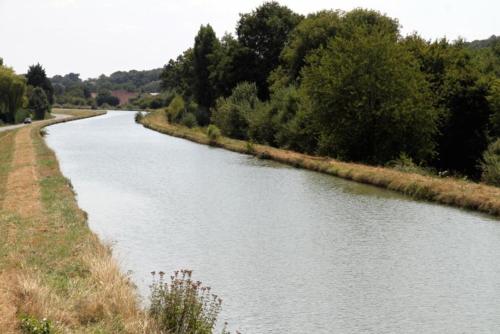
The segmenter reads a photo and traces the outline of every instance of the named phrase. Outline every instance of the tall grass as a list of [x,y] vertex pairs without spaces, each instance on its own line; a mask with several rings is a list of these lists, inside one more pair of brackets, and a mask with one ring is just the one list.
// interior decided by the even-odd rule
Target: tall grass
[[162,271],[157,275],[153,271],[153,283],[151,286],[151,296],[150,315],[155,321],[160,330],[168,333],[177,334],[211,334],[214,330],[219,312],[221,311],[222,299],[216,295],[211,293],[211,288],[203,286],[201,282],[192,280],[192,270],[182,270],[174,273],[169,280],[165,280],[165,275]]

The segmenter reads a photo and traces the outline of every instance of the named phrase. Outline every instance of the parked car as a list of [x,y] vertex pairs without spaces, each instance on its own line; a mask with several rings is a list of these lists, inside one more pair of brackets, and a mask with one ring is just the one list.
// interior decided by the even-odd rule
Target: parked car
[[23,122],[25,124],[31,124],[32,122],[31,118],[27,117],[29,118],[25,118]]

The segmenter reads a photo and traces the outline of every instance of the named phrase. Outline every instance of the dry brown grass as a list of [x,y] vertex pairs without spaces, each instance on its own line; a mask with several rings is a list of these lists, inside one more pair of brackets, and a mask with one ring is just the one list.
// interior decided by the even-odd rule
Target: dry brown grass
[[500,216],[500,188],[448,177],[442,178],[404,172],[389,168],[342,162],[334,159],[313,156],[267,146],[254,144],[249,151],[248,142],[222,137],[215,142],[211,142],[203,129],[191,129],[178,125],[168,123],[162,111],[155,111],[144,117],[141,123],[146,127],[159,132],[193,141],[202,144],[213,145],[233,151],[267,158],[297,167],[316,171],[355,181],[388,189],[402,193],[417,199],[432,201],[448,205],[480,211],[493,215]]
[[[154,331],[145,314],[140,310],[135,288],[120,271],[108,248],[102,245],[96,235],[91,232],[86,223],[86,215],[78,207],[68,180],[61,175],[55,155],[45,144],[40,134],[41,127],[64,120],[49,120],[17,130],[12,138],[2,134],[0,142],[9,141],[11,146],[0,146],[0,157],[6,157],[0,164],[0,198],[4,198],[0,219],[0,333],[18,333],[20,316],[27,315],[40,319],[47,318],[51,320],[56,331],[63,333],[150,333]],[[93,116],[89,111],[67,111],[63,111],[78,118]]]
[[39,214],[41,209],[39,197],[38,176],[36,172],[36,164],[35,155],[30,133],[31,133],[30,127],[26,127],[16,130],[14,146],[15,147],[13,159],[11,163],[12,172],[8,176],[6,186],[8,190],[2,204],[4,210],[18,213],[21,217],[26,217]]

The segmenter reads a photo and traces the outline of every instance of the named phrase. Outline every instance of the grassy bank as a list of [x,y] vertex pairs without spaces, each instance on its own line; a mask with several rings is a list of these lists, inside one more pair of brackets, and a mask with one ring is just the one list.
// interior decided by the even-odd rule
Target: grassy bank
[[55,123],[103,114],[84,110],[54,110],[54,112],[69,114],[72,118],[46,121],[0,134],[0,333],[20,333],[23,320],[25,324],[24,332],[30,333],[29,327],[40,326],[43,318],[49,319],[54,333],[136,333],[147,332],[147,320],[139,308],[135,290],[127,278],[121,273],[108,248],[102,245],[96,235],[91,232],[87,225],[86,214],[78,208],[70,182],[61,174],[55,154],[46,145],[40,132],[43,127]]
[[145,127],[159,132],[193,141],[198,143],[220,147],[236,152],[254,155],[258,157],[270,159],[297,167],[320,172],[355,181],[388,189],[399,192],[417,199],[426,200],[448,205],[475,210],[500,217],[500,188],[489,186],[482,184],[461,180],[449,177],[443,178],[404,172],[390,168],[369,166],[360,164],[342,162],[333,159],[313,156],[257,144],[250,144],[246,141],[236,140],[225,137],[220,137],[215,141],[210,140],[204,129],[196,128],[191,129],[179,125],[167,123],[164,111],[160,110],[150,113],[140,121]]

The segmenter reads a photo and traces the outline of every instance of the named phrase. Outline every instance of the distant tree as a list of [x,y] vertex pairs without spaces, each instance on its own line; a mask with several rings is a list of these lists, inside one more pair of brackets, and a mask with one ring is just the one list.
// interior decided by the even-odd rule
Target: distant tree
[[265,99],[269,98],[269,92],[267,79],[272,70],[276,68],[279,64],[279,56],[285,44],[289,34],[301,20],[303,17],[295,13],[287,7],[273,1],[265,3],[250,13],[242,14],[236,28],[238,39],[241,45],[251,50],[254,59],[251,63],[254,67],[253,76],[245,80],[256,82],[258,89],[260,98]]
[[23,106],[24,96],[26,89],[26,85],[25,78],[16,74],[12,69],[2,65],[0,68],[0,120],[1,120],[7,123],[13,123],[15,120],[15,116],[19,109]]
[[91,98],[92,95],[91,90],[88,85],[84,85],[86,86],[83,86],[83,94],[84,98],[88,99]]
[[29,108],[33,114],[35,119],[40,120],[44,119],[46,114],[50,111],[50,105],[44,90],[39,87],[35,87],[33,90],[29,99]]
[[[436,121],[438,114],[433,107],[429,87],[414,58],[405,48],[398,44],[394,35],[373,27],[373,22],[386,22],[385,17],[368,14],[374,20],[361,20],[356,12],[342,28],[338,35],[328,43],[327,47],[319,50],[308,58],[309,65],[304,69],[303,85],[302,89],[312,109],[312,116],[320,135],[319,148],[321,153],[349,160],[360,161],[375,164],[383,164],[403,153],[410,155],[414,160],[424,161],[432,157],[434,150],[434,137],[436,133]],[[356,18],[357,24],[352,23],[352,17]]]
[[61,85],[63,84],[55,83],[57,84],[53,84],[54,93],[56,97],[59,96],[63,95],[65,92],[65,86]]
[[112,95],[111,94],[109,91],[102,91],[104,92],[100,92],[96,97],[96,102],[98,106],[100,106],[106,104],[110,105],[111,106],[118,106],[120,102],[120,100],[116,97]]
[[3,66],[3,58],[0,57],[0,66]]
[[214,87],[210,81],[210,69],[215,61],[214,54],[219,46],[219,42],[211,26],[210,25],[204,26],[202,25],[195,39],[193,51],[193,70],[194,76],[193,89],[194,97],[198,104],[207,110],[214,105],[216,96],[215,95],[216,93]]
[[51,82],[46,75],[45,69],[39,64],[37,64],[29,67],[28,73],[26,75],[27,80],[27,84],[34,87],[39,87],[43,89],[50,104],[53,104],[54,100],[54,91]]

